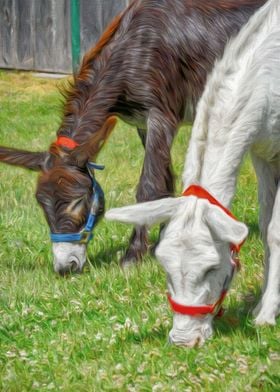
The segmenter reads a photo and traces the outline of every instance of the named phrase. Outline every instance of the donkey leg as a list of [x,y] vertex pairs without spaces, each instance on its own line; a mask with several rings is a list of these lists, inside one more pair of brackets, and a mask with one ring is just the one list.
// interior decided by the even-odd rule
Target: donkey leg
[[280,312],[280,181],[277,187],[277,191],[274,203],[272,215],[267,231],[267,240],[269,255],[267,269],[267,282],[265,282],[265,286],[264,293],[261,299],[258,314],[255,321],[257,325],[269,324],[273,325],[276,323],[275,318]]
[[[136,226],[133,230],[130,239],[129,243],[130,243],[129,247],[126,252],[124,257],[121,259],[121,263],[122,267],[125,267],[137,262],[137,261],[141,260],[142,255],[143,255],[147,252],[148,244],[148,234],[146,226]],[[147,135],[147,130],[142,128],[137,127],[137,132],[141,140],[142,144],[145,150]]]
[[[130,245],[126,252],[124,257],[122,257],[121,262],[122,267],[126,268],[125,267],[136,262],[141,259],[142,255],[146,253],[148,246],[148,235],[147,230],[145,226],[136,226],[133,230],[129,241]],[[137,132],[139,136],[143,146],[145,149],[147,134],[147,130],[142,128],[137,127]]]
[[264,246],[265,253],[264,262],[265,268],[263,288],[263,292],[265,291],[267,283],[268,272],[269,268],[269,261],[270,253],[267,241],[267,234],[268,226],[271,220],[273,209],[274,204],[277,191],[277,177],[275,172],[269,163],[257,157],[252,154],[252,158],[255,170],[257,174],[258,180],[258,192],[259,210],[260,208],[259,217],[259,225]]
[[[140,138],[144,147],[145,148],[146,148],[147,130],[141,128],[137,128],[137,131]],[[159,243],[160,239],[160,234],[163,229],[164,229],[165,225],[166,224],[161,224],[160,226],[158,239],[157,240],[150,248],[150,252],[153,256],[155,253],[156,248]],[[138,227],[139,232],[139,236],[142,237],[148,247],[147,234],[147,232],[146,228],[142,226],[143,227]],[[170,181],[168,181],[168,187],[170,187],[169,191],[172,195],[174,191],[173,186],[173,177],[171,165],[170,165],[169,169],[168,167],[170,177]],[[131,238],[136,237],[136,229],[135,229],[132,234]],[[138,200],[139,203],[142,200]],[[146,236],[145,234],[146,231]]]
[[[144,162],[136,196],[137,202],[141,202],[148,201],[170,196],[174,193],[173,175],[171,165],[171,158],[170,151],[173,139],[176,133],[178,122],[172,117],[168,117],[164,114],[156,110],[151,110],[148,119],[148,128],[147,133],[143,134],[142,130],[138,131],[145,149],[145,155]],[[127,266],[140,260],[147,251],[148,247],[148,243],[147,228],[139,226],[134,228],[127,251],[121,262],[122,266]]]
[[[258,181],[258,197],[260,209],[259,218],[259,225],[264,246],[264,264],[265,268],[264,273],[264,280],[263,284],[262,293],[264,293],[267,285],[268,274],[269,268],[269,264],[270,252],[267,241],[267,236],[268,226],[271,220],[274,203],[277,190],[277,181],[275,177],[275,174],[270,164],[256,156],[252,153],[252,158],[255,170],[257,175]],[[260,301],[252,313],[256,316],[259,312],[262,305],[262,301]]]

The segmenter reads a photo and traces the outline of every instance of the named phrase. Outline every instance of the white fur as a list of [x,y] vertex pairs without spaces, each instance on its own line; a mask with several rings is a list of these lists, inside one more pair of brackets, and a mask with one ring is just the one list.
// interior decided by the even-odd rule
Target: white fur
[[[236,38],[229,43],[222,59],[216,65],[198,105],[197,113],[187,154],[183,179],[185,188],[193,183],[203,186],[229,209],[234,194],[238,170],[245,152],[251,151],[259,183],[260,224],[265,244],[267,265],[263,296],[257,310],[256,324],[274,324],[280,308],[280,174],[280,0],[270,0],[252,17]],[[168,288],[173,298],[182,304],[195,305],[215,302],[219,296],[226,278],[230,273],[230,261],[229,242],[237,244],[243,241],[247,234],[247,226],[232,219],[221,210],[207,201],[191,196],[177,199],[160,200],[110,211],[106,214],[107,218],[126,222],[150,225],[157,222],[170,221],[162,234],[161,241],[156,251],[156,255],[167,272]],[[179,315],[175,314],[169,340],[175,343],[191,346],[203,343],[212,333],[212,315],[200,318]]]
[[55,273],[56,272],[63,274],[71,271],[74,272],[81,272],[83,268],[86,261],[86,245],[82,244],[78,244],[65,242],[61,242],[59,243],[53,243],[52,247],[54,258],[53,260]]

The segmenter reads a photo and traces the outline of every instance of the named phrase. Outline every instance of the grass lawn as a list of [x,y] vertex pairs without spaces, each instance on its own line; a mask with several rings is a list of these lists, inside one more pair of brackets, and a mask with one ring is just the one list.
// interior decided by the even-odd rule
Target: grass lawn
[[[258,217],[255,174],[248,158],[242,167],[233,212],[250,227],[250,234],[241,252],[242,269],[236,278],[225,304],[227,311],[222,319],[215,321],[215,336],[199,349],[185,349],[169,345],[167,339],[172,323],[172,314],[166,300],[164,271],[153,257],[147,255],[142,264],[125,275],[119,267],[119,259],[128,242],[131,228],[125,225],[103,221],[98,226],[88,251],[88,263],[83,274],[62,278],[53,273],[47,224],[34,196],[37,173],[3,165],[0,168],[0,391],[32,391],[191,391],[280,391],[280,320],[276,327],[255,328],[251,311],[260,292],[263,270],[262,266],[263,250],[257,225]],[[64,82],[33,78],[29,73],[9,73],[0,71],[0,144],[33,150],[46,150],[55,136],[60,121],[61,99],[56,87]],[[96,174],[106,194],[107,208],[133,203],[144,154],[135,129],[119,121],[117,127],[97,160],[106,165],[106,170]],[[179,132],[173,147],[174,167],[178,177],[177,192],[181,190],[180,179],[190,130],[184,126]],[[154,241],[158,232],[155,228],[150,234]]]

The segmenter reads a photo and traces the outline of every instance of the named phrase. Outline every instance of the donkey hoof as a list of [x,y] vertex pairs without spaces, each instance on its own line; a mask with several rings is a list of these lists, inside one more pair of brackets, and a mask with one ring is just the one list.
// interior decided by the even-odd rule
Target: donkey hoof
[[272,325],[272,326],[276,325],[275,315],[267,315],[262,313],[264,312],[262,312],[256,317],[255,322],[255,323],[257,326]]
[[252,313],[254,318],[256,318],[260,312],[260,311],[262,307],[262,302],[260,301],[253,310]]
[[133,267],[139,263],[139,259],[138,259],[134,257],[127,258],[129,257],[125,256],[121,259],[120,264],[121,268],[125,270],[129,269],[129,268]]
[[133,251],[133,249],[128,249],[120,261],[120,264],[123,269],[128,269],[135,266],[140,263],[141,259],[141,254],[138,252]]
[[275,325],[276,323],[276,318],[279,313],[277,306],[271,306],[270,308],[266,306],[264,307],[262,307],[259,312],[255,318],[255,324],[260,326],[265,325]]

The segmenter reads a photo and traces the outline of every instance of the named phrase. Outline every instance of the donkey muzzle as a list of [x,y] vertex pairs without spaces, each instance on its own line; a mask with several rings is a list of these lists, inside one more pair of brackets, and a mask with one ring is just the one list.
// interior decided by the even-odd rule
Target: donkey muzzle
[[64,275],[70,273],[77,273],[82,272],[84,265],[86,261],[86,245],[82,244],[63,242],[58,243],[53,243],[52,247],[54,259],[53,260],[54,270],[61,275]]

